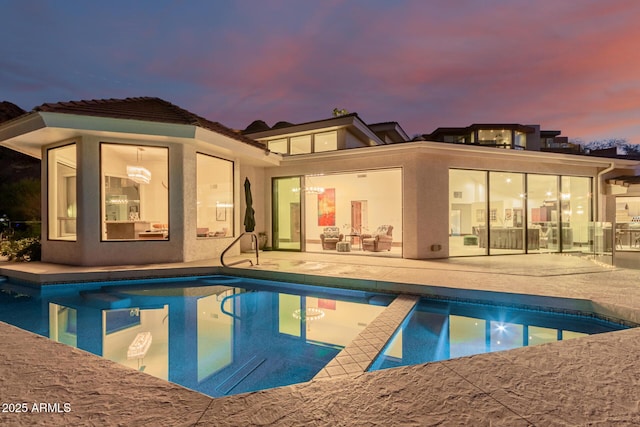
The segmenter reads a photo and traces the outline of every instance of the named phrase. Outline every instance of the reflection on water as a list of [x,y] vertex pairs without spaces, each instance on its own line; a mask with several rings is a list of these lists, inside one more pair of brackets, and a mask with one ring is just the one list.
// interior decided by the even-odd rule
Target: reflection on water
[[240,283],[238,279],[217,277],[204,280],[191,279],[173,283],[163,282],[129,286],[100,286],[80,291],[69,291],[73,285],[59,293],[27,296],[6,283],[0,295],[0,319],[71,346],[80,348],[127,366],[213,396],[221,396],[308,381],[384,309],[379,303],[372,305],[368,302],[375,294],[340,291],[336,294],[326,288],[285,287],[278,290],[273,282],[249,281]]
[[423,299],[416,307],[396,333],[381,356],[375,361],[370,370],[374,370],[444,360],[477,354],[506,350],[564,340],[602,332],[625,329],[623,326],[589,317],[557,314],[539,311],[510,309],[505,307],[447,302]]

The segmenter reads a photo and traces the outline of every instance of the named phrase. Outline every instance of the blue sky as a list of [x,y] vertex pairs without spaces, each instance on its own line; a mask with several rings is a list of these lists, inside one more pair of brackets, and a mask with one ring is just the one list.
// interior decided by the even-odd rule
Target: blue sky
[[45,102],[141,96],[156,96],[232,128],[243,128],[257,118],[271,125],[281,120],[297,123],[330,117],[334,106],[358,113],[365,122],[398,121],[410,135],[428,133],[440,126],[465,126],[475,123],[504,123],[541,124],[543,129],[561,130],[566,137],[588,141],[607,138],[624,138],[633,143],[640,143],[640,55],[637,44],[640,39],[640,2],[633,0],[536,0],[463,0],[447,1],[305,0],[167,1],[62,1],[0,0],[3,19],[0,28],[0,98],[28,110]]

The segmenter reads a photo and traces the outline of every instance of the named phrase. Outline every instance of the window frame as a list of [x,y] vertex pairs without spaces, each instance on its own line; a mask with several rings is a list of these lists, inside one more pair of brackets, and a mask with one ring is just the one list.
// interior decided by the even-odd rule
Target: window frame
[[[236,198],[235,187],[235,161],[203,152],[198,151],[196,154],[196,231],[196,237],[205,239],[214,238],[216,239],[223,238],[235,237],[236,234],[235,229]],[[230,187],[230,198],[232,206],[224,206],[224,219],[220,219],[218,208],[217,206],[214,221],[223,221],[229,225],[228,230],[228,234],[216,236],[216,231],[213,231],[214,235],[200,236],[198,234],[198,213],[197,209],[199,184],[198,179],[198,156],[203,156],[209,159],[213,159],[229,163],[231,168]],[[213,185],[217,183],[209,183]]]
[[[101,214],[100,227],[100,241],[104,243],[115,243],[148,242],[152,241],[157,242],[168,242],[171,238],[171,214],[170,210],[171,202],[171,193],[169,183],[171,178],[170,171],[170,165],[171,151],[168,146],[158,145],[150,145],[131,142],[124,143],[104,141],[99,141],[99,164],[100,198],[100,210]],[[166,215],[167,223],[160,222],[161,225],[167,225],[163,228],[160,228],[158,232],[166,233],[166,237],[162,238],[141,238],[135,234],[139,234],[139,230],[136,231],[134,219],[134,238],[120,239],[110,239],[107,237],[106,212],[106,197],[105,178],[108,176],[116,178],[132,179],[125,176],[126,173],[121,176],[111,175],[107,175],[105,171],[105,158],[103,148],[106,146],[143,148],[146,149],[157,149],[166,151],[166,169],[167,185],[161,179],[161,184],[167,191],[166,202],[167,206]],[[152,225],[152,221],[141,218],[138,219],[139,222],[149,222],[150,232],[155,229]],[[141,206],[137,212],[142,213]]]
[[[47,210],[47,241],[61,241],[78,242],[77,227],[78,213],[79,207],[77,197],[77,186],[78,182],[77,178],[78,172],[78,143],[74,140],[61,145],[53,146],[46,149],[47,175],[46,204]],[[56,151],[71,147],[72,145],[75,149],[75,187],[76,209],[75,216],[76,226],[76,230],[75,234],[71,234],[72,238],[64,238],[61,236],[52,236],[52,230],[58,230],[59,235],[59,227],[52,227],[52,215],[56,215],[56,223],[58,218],[56,212],[58,209],[58,198],[55,199],[55,205],[52,210],[52,194],[51,196],[52,185],[57,186],[59,182],[57,175],[57,160],[56,158],[54,167],[56,171],[55,183],[52,183],[52,175],[53,171],[51,163],[51,154]]]

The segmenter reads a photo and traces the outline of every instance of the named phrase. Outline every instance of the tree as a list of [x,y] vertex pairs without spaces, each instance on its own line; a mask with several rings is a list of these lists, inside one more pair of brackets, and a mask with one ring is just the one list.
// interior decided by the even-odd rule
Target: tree
[[586,142],[578,139],[571,142],[581,145],[586,149],[590,151],[611,149],[615,148],[618,155],[640,155],[640,145],[629,143],[625,138],[611,138],[607,139],[597,140]]
[[347,110],[345,109],[334,108],[333,111],[333,115],[334,117],[338,117],[343,116],[349,114]]
[[0,216],[5,215],[11,220],[39,221],[41,216],[41,190],[40,181],[32,178],[27,178],[18,181],[3,183],[0,187]]

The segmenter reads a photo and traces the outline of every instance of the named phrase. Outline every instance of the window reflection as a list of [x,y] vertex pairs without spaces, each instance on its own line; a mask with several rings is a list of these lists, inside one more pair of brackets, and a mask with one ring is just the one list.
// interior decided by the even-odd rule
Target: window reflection
[[486,307],[481,304],[449,303],[426,299],[421,301],[400,327],[382,354],[372,365],[372,370],[429,362],[537,345],[621,329],[618,325],[607,325],[599,320],[568,316],[547,312],[537,312],[525,310]]
[[50,312],[49,324],[50,338],[55,341],[60,342],[73,347],[77,347],[77,310],[66,306],[50,303],[49,306],[49,314]]
[[279,294],[279,312],[278,329],[280,333],[299,337],[307,341],[326,345],[344,347],[356,337],[375,317],[381,313],[384,307],[373,306],[332,299],[327,299],[312,297],[303,297],[285,294]]

